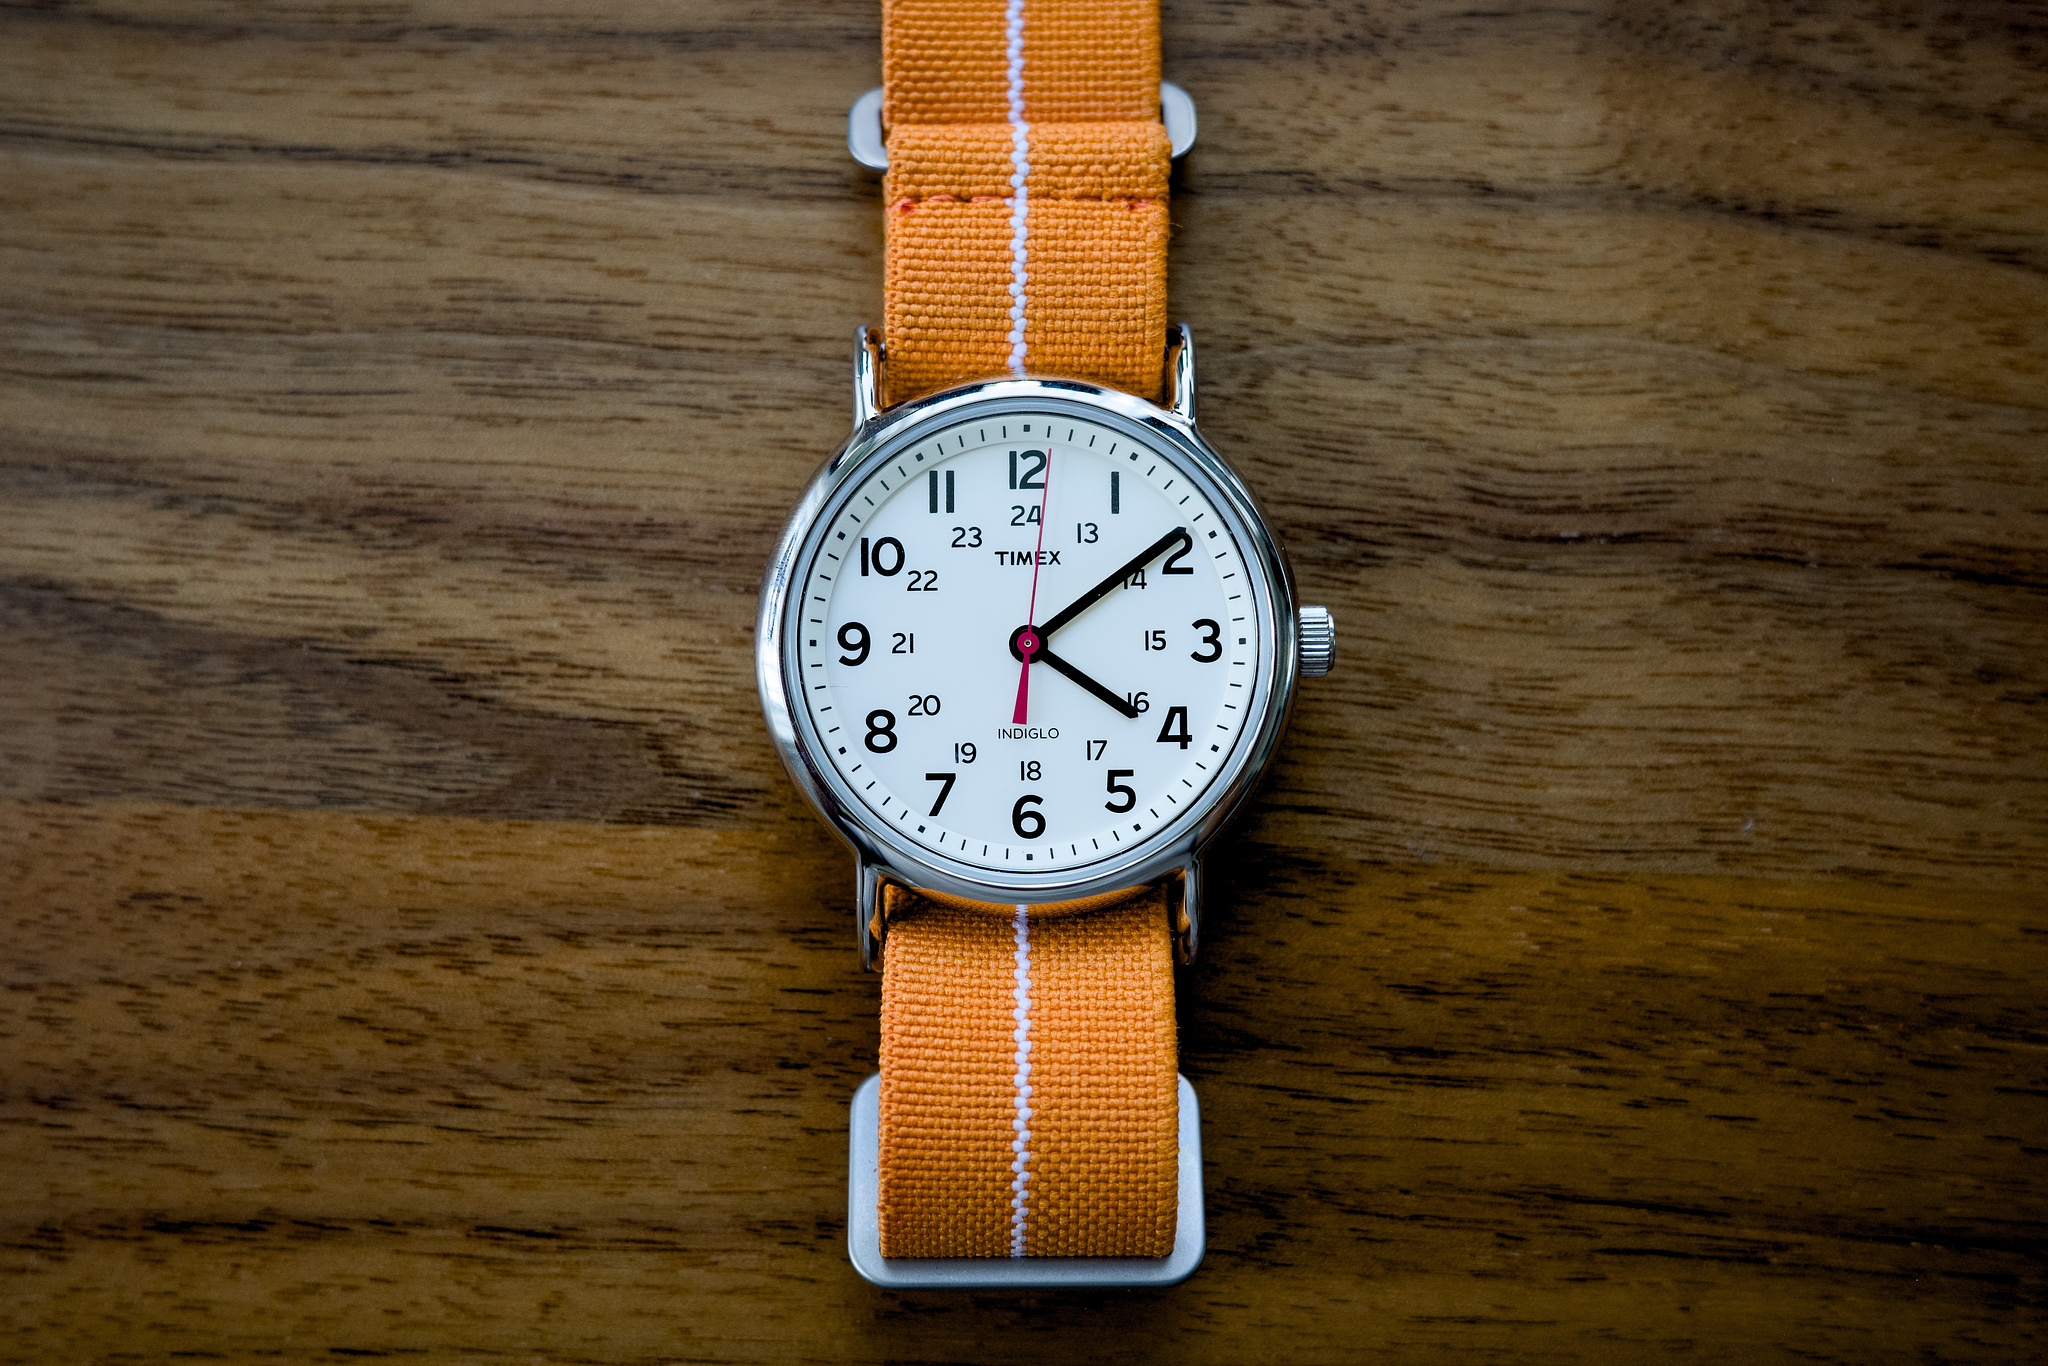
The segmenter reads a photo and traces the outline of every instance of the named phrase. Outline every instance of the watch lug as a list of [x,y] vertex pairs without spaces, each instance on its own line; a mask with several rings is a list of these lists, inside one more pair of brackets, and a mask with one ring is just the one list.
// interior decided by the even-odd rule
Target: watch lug
[[1198,950],[1201,901],[1199,860],[1191,856],[1186,864],[1168,877],[1166,884],[1169,920],[1173,935],[1176,960],[1183,965],[1192,963]]
[[854,423],[856,431],[878,415],[881,409],[880,399],[885,352],[878,335],[869,327],[863,326],[856,329],[853,352],[853,391]]
[[1196,426],[1196,385],[1194,348],[1190,329],[1184,324],[1173,324],[1168,327],[1165,360],[1165,407],[1191,427]]
[[863,859],[856,862],[856,934],[863,970],[879,971],[882,943],[886,933],[886,922],[882,913],[882,868]]

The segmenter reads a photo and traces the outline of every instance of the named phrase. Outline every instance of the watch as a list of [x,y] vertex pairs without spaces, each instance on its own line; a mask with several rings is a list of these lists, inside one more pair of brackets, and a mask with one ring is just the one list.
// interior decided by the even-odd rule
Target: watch
[[1201,1175],[1193,1092],[1176,1071],[1173,971],[1200,943],[1202,855],[1275,755],[1299,674],[1326,673],[1334,655],[1329,612],[1296,606],[1288,567],[1247,486],[1196,430],[1194,350],[1187,329],[1165,323],[1170,159],[1193,138],[1192,103],[1159,80],[1158,0],[884,0],[884,86],[855,104],[850,140],[858,157],[885,166],[886,296],[883,335],[856,334],[854,432],[803,493],[764,578],[757,634],[757,672],[769,730],[794,781],[856,854],[855,928],[863,963],[883,972],[881,1068],[854,1103],[849,1246],[861,1274],[888,1286],[1171,1284],[1202,1256]]

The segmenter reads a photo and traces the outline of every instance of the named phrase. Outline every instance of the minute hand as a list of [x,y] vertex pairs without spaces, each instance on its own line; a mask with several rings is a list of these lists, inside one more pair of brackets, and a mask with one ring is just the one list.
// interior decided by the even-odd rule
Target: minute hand
[[1081,614],[1123,581],[1141,569],[1178,541],[1192,546],[1192,538],[1186,527],[1171,531],[1120,567],[1064,609],[1038,626],[1041,636],[1049,637]]

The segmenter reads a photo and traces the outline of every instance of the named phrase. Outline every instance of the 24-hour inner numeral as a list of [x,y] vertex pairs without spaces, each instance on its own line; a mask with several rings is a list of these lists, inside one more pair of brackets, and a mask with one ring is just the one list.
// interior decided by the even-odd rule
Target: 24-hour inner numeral
[[[1026,494],[1011,510],[1008,528],[1022,532],[1025,549],[997,551],[996,562],[1007,570],[1013,563],[1031,572],[1031,534],[1039,530],[1041,495],[1050,486],[1050,434],[1033,436],[1041,427],[1011,421],[1001,432],[993,422],[981,434],[981,455],[967,451],[977,438],[974,427],[946,433],[942,443],[924,457],[939,456],[921,482],[900,463],[864,487],[866,503],[856,496],[828,557],[836,569],[819,561],[819,616],[833,616],[832,595],[854,590],[840,601],[839,612],[858,612],[864,617],[897,618],[903,629],[874,629],[861,620],[835,625],[814,620],[811,659],[837,660],[837,667],[856,671],[838,676],[835,691],[818,693],[813,703],[831,744],[840,744],[835,761],[867,802],[886,807],[891,824],[926,807],[927,818],[967,824],[973,829],[946,829],[937,836],[914,824],[919,839],[950,847],[958,838],[960,856],[977,860],[1015,858],[1018,869],[1033,855],[1045,865],[1110,856],[1112,843],[1134,844],[1166,814],[1169,802],[1193,801],[1184,788],[1199,789],[1213,778],[1210,747],[1196,753],[1193,712],[1201,712],[1204,732],[1216,721],[1219,741],[1242,720],[1237,706],[1210,715],[1209,692],[1237,686],[1243,651],[1225,652],[1223,628],[1244,632],[1243,618],[1229,619],[1239,605],[1227,582],[1218,584],[1212,606],[1209,588],[1212,575],[1234,583],[1245,570],[1241,563],[1223,563],[1203,573],[1199,584],[1177,585],[1167,579],[1195,575],[1195,539],[1205,537],[1204,550],[1213,555],[1224,532],[1202,514],[1218,511],[1170,478],[1183,473],[1153,452],[1129,451],[1085,433],[1064,438],[1075,445],[1073,460],[1101,461],[1062,498],[1079,503],[1068,512],[1075,537],[1067,558],[1085,560],[1094,555],[1130,557],[1121,587],[1140,590],[1141,598],[1116,597],[1092,607],[1107,637],[1075,632],[1067,651],[1075,666],[1116,684],[1116,693],[1100,687],[1093,689],[1104,708],[1080,699],[1082,705],[1108,724],[1069,728],[1068,735],[1077,739],[1091,731],[1119,735],[1119,767],[1108,768],[1109,739],[1084,739],[1085,769],[1072,769],[1071,752],[1055,745],[1035,759],[1022,759],[1008,746],[1000,747],[1018,766],[1017,782],[985,792],[971,783],[964,809],[950,806],[960,779],[979,757],[974,742],[946,740],[936,733],[940,719],[955,733],[981,723],[980,704],[976,696],[955,696],[955,712],[942,715],[939,695],[906,693],[892,686],[893,664],[873,658],[877,654],[922,658],[915,636],[927,635],[927,650],[946,663],[954,660],[956,648],[980,651],[985,595],[1005,596],[1012,590],[993,584],[988,563],[979,558],[989,544],[986,525],[954,524],[962,510],[960,481],[965,476],[982,502],[973,510],[986,516],[988,477],[1007,456],[1008,489]],[[1164,505],[1186,504],[1174,516],[1183,525],[1157,538],[1142,556],[1137,545],[1126,545],[1121,470],[1126,464],[1141,476],[1133,488],[1141,520],[1154,516],[1156,496],[1167,488]],[[1188,704],[1152,707],[1147,691],[1121,691],[1155,672],[1154,684],[1174,688],[1176,650],[1199,667],[1234,662],[1231,670],[1199,668],[1189,675],[1215,681],[1182,693]],[[937,570],[910,566],[908,550],[914,542],[927,565],[937,548],[967,549],[977,553],[949,561],[945,577],[948,596],[905,600],[868,595],[905,591],[936,594],[941,582]],[[1127,653],[1129,626],[1160,614],[1188,625],[1191,636],[1177,638],[1178,628],[1141,626],[1141,648],[1147,657],[1143,666],[1124,655],[1125,665],[1117,666],[1118,642]],[[1039,706],[1053,708],[1053,719],[1068,720],[1058,709],[1071,704],[1066,684],[1052,681],[1053,667],[1033,674],[1046,679],[1050,699],[1040,703],[1041,689],[1033,686],[1033,723],[1040,721]],[[1136,607],[1151,586],[1163,589],[1171,602],[1216,614],[1190,620],[1166,602],[1152,604],[1167,609],[1156,614]],[[1036,542],[1046,548],[1035,558],[1041,568],[1060,564],[1054,535]],[[996,841],[1004,816],[998,792],[1013,799],[1008,815],[1011,829],[991,850],[983,841]],[[906,791],[898,784],[921,777],[929,785],[923,798]],[[951,767],[945,771],[917,772],[933,762],[943,751],[950,754]],[[1047,447],[1007,450],[1007,439],[1047,441]],[[1116,713],[1139,718],[1128,734],[1116,730]],[[1107,595],[1119,580],[1112,580],[1088,597],[1084,610]],[[1093,497],[1073,498],[1103,474],[1109,487],[1095,482]],[[1174,747],[1188,754],[1168,761],[1158,746]],[[986,463],[948,467],[956,455]],[[1004,686],[1001,711],[1005,720],[1010,710],[1009,689]],[[914,513],[921,503],[926,516],[944,521],[916,522]],[[1163,712],[1160,725],[1147,727],[1151,710]],[[1137,784],[1138,763],[1146,764],[1147,784]],[[886,589],[880,584],[855,583],[872,577],[891,580]],[[1096,789],[1090,773],[1102,774],[1103,787]],[[1217,560],[1231,562],[1227,542]],[[997,544],[1005,539],[1000,521],[995,528]],[[815,651],[815,646],[837,644],[838,650]],[[983,784],[996,776],[978,768]],[[1085,815],[1096,809],[1115,819]],[[875,662],[883,674],[863,668]],[[1158,805],[1147,820],[1148,802]],[[910,685],[931,686],[920,677]],[[1054,600],[1071,596],[1071,586]],[[1062,570],[1052,568],[1055,585]],[[1097,520],[1084,520],[1091,510]],[[1134,677],[1116,677],[1126,670]]]

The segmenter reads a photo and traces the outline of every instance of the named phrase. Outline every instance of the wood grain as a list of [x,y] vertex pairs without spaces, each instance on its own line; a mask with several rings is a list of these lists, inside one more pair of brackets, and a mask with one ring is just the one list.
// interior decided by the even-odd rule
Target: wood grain
[[767,748],[750,677],[754,586],[782,517],[847,424],[846,338],[880,313],[879,187],[844,157],[843,110],[878,68],[873,5],[181,2],[0,5],[0,834],[7,942],[0,1009],[0,1320],[6,1360],[372,1355],[561,1360],[1337,1360],[1456,1351],[1481,1359],[2034,1360],[2043,1350],[2048,751],[2048,12],[2031,5],[1451,4],[1169,4],[1167,69],[1201,104],[1202,143],[1176,174],[1173,306],[1201,341],[1204,428],[1259,489],[1308,598],[1337,613],[1340,669],[1306,689],[1277,773],[1223,850],[1203,960],[1181,976],[1184,1066],[1205,1099],[1211,1255],[1172,1293],[951,1297],[874,1292],[843,1261],[844,1102],[873,1064],[876,985],[851,956],[846,856],[797,799]]

